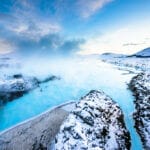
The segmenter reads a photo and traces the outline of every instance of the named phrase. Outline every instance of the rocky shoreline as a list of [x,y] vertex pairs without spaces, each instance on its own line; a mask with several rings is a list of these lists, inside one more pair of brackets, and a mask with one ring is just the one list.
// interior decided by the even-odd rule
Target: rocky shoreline
[[132,90],[135,97],[135,102],[134,100],[136,110],[134,114],[135,126],[136,129],[141,138],[143,144],[145,149],[148,150],[150,149],[150,74],[148,73],[141,73],[134,77],[133,77],[129,85],[130,89]]
[[14,75],[10,77],[8,77],[5,79],[1,79],[0,82],[0,103],[3,104],[14,99],[18,98],[22,96],[26,93],[36,88],[37,86],[38,88],[38,80],[34,77],[28,77],[20,75]]
[[92,150],[96,149],[98,150],[103,149],[107,150],[110,149],[114,149],[126,150],[130,149],[131,144],[130,139],[130,135],[126,128],[124,121],[124,117],[122,112],[119,106],[108,96],[104,93],[100,91],[91,91],[77,103],[76,104],[75,108],[69,115],[65,121],[61,126],[60,130],[55,140],[55,150],[78,150],[76,149],[85,150]]
[[[110,98],[102,92],[96,91],[92,91],[89,93],[78,102],[76,104],[72,102],[59,106],[44,113],[34,118],[8,130],[0,133],[0,150],[27,150],[25,149],[32,150],[44,150],[48,149],[52,150],[67,149],[65,147],[68,143],[68,138],[74,142],[68,146],[77,146],[80,150],[83,147],[89,150],[89,149],[99,147],[99,149],[130,149],[131,143],[130,139],[130,135],[125,126],[123,114],[121,110],[117,104]],[[54,140],[55,136],[56,138],[55,142]]]
[[54,76],[53,75],[48,77],[43,80],[40,80],[35,77],[28,76],[24,76],[21,74],[16,74],[12,76],[10,76],[4,79],[0,79],[0,105],[2,105],[9,101],[11,101],[18,98],[23,96],[23,95],[40,86],[40,84],[55,80],[57,79],[58,80],[61,78]]

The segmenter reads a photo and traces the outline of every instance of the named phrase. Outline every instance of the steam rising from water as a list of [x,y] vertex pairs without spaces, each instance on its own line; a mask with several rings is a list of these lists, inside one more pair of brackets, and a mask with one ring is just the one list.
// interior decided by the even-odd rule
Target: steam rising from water
[[[13,67],[6,69],[2,72],[0,73],[8,75],[20,73],[24,75],[33,76],[37,77],[39,79],[43,79],[51,75],[54,75],[59,77],[64,80],[64,83],[76,86],[76,88],[80,87],[84,88],[97,89],[100,85],[104,85],[104,86],[109,84],[113,85],[117,84],[118,80],[117,78],[118,74],[117,70],[114,71],[111,66],[100,61],[99,59],[95,58],[76,57],[68,58],[56,58],[46,59],[34,57],[35,58],[27,59],[23,59],[22,57],[18,63],[17,67]],[[16,63],[15,59],[12,64],[10,61],[11,65]],[[105,76],[105,80],[103,80],[104,75]],[[113,77],[112,75],[112,71],[113,71]]]
[[0,72],[0,75],[4,73],[8,75],[12,74],[21,73],[24,75],[28,75],[38,77],[36,78],[43,79],[51,75],[55,75],[61,77],[61,80],[57,80],[41,84],[40,87],[30,92],[17,100],[8,103],[0,109],[0,115],[1,121],[0,126],[0,130],[3,130],[17,123],[32,117],[52,107],[71,100],[78,100],[82,96],[86,94],[91,90],[95,89],[98,90],[102,90],[116,101],[120,106],[124,113],[125,117],[126,124],[130,132],[133,142],[133,149],[142,149],[141,146],[140,141],[133,127],[134,125],[130,115],[134,111],[133,99],[132,95],[127,89],[125,82],[129,82],[129,81],[133,75],[123,75],[124,72],[116,69],[111,65],[103,63],[99,59],[93,58],[78,58],[75,57],[71,58],[64,58],[66,59],[59,58],[43,59],[39,58],[25,59],[20,59],[21,64],[16,68],[14,64],[16,63],[15,59],[11,64],[13,66]]

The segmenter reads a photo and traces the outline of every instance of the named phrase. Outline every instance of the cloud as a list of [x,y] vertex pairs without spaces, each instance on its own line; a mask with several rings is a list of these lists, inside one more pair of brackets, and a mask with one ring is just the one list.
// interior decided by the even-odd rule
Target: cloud
[[141,43],[126,43],[122,45],[124,46],[135,46],[143,44],[145,44],[145,42]]
[[2,39],[0,39],[0,54],[6,54],[11,52],[15,50],[15,46],[10,42],[6,40]]
[[61,26],[50,18],[45,18],[42,16],[38,14],[38,7],[36,7],[36,3],[32,2],[28,0],[15,0],[17,1],[12,1],[12,5],[11,6],[4,4],[8,7],[10,7],[10,13],[0,13],[0,17],[1,17],[0,21],[0,25],[2,30],[0,30],[0,38],[4,39],[4,38],[8,40],[6,41],[11,41],[11,45],[9,42],[4,41],[0,43],[1,45],[1,53],[3,52],[14,51],[14,50],[21,54],[26,54],[24,53],[31,54],[33,51],[33,54],[39,53],[43,53],[48,52],[52,53],[58,49],[61,45],[64,39],[59,37],[59,35],[61,31]]
[[75,19],[77,18],[75,17],[79,17],[83,19],[83,18],[86,19],[93,15],[94,14],[98,11],[102,9],[105,6],[115,0],[55,0],[54,7],[54,12],[55,12],[57,17],[62,16],[60,17],[64,17],[68,16],[67,17],[71,14],[72,18]]
[[33,39],[21,37],[16,37],[11,41],[16,44],[17,49],[16,50],[18,54],[26,56],[31,56],[35,55],[47,57],[47,56],[60,55],[69,55],[73,54],[78,51],[80,50],[80,45],[83,44],[84,40],[82,39],[67,39],[63,36],[61,36],[58,34],[50,34],[42,37],[38,40],[37,41]]
[[78,8],[80,14],[83,18],[87,18],[94,14],[95,13],[99,10],[101,9],[107,4],[113,1],[114,0],[77,0],[77,6],[79,6],[79,10]]
[[[0,21],[0,25],[2,30],[0,32],[0,38],[2,37],[6,39],[11,42],[11,45],[8,41],[6,49],[10,51],[14,50],[20,53],[25,54],[38,53],[47,54],[45,53],[54,54],[71,54],[76,52],[80,50],[80,46],[85,42],[82,38],[80,39],[68,38],[63,36],[63,27],[60,22],[68,21],[68,17],[70,22],[71,21],[77,18],[77,15],[83,18],[88,18],[96,12],[107,4],[113,0],[75,0],[77,1],[71,0],[56,0],[52,2],[45,0],[44,2],[40,0],[35,1],[25,0],[10,0],[1,4],[5,7],[9,8],[8,13],[4,12],[0,13],[1,20]],[[64,20],[59,21],[59,17]],[[70,16],[74,18],[70,20]],[[4,43],[2,47],[4,48]]]
[[33,8],[32,4],[31,6],[31,1],[27,0],[16,0],[16,3],[20,4],[22,7],[27,8]]
[[[29,19],[24,18],[26,17],[22,17],[20,20],[20,16],[14,16],[16,17],[8,16],[6,19],[4,16],[3,22],[2,20],[0,24],[1,26],[0,37],[3,38],[7,39],[7,41],[11,41],[11,44],[7,43],[9,42],[4,42],[4,41],[0,43],[1,45],[0,53],[16,51],[21,54],[22,53],[23,54],[28,53],[26,54],[31,54],[31,51],[35,54],[37,50],[37,54],[40,51],[47,51],[44,49],[49,49],[51,52],[56,49],[57,45],[59,46],[60,44],[59,32],[61,31],[61,27],[57,24],[50,22],[52,21],[42,20],[40,21],[39,19],[35,17],[35,18],[31,16],[31,18]],[[2,13],[1,16],[3,16]],[[4,45],[5,43],[5,47]],[[15,46],[15,50],[14,48]]]
[[14,20],[12,19],[15,19],[12,15],[4,13],[0,13],[0,19],[1,17],[0,22],[5,22],[6,20],[9,21],[7,20],[12,21]]
[[60,32],[61,28],[61,26],[50,18],[45,18],[38,13],[39,9],[36,5],[36,3],[29,0],[15,0],[17,1],[12,1],[12,5],[6,4],[8,3],[2,5],[9,7],[7,8],[10,8],[10,13],[0,13],[0,24],[4,29],[7,34],[13,34],[17,36],[22,36],[26,38],[30,38],[33,39],[38,40],[42,37],[47,35],[56,33]]
[[[56,55],[68,55],[72,54],[75,50],[79,50],[79,46],[82,42],[82,40],[78,39],[67,39],[62,35],[60,35],[61,29],[61,28],[56,22],[56,24],[46,20],[40,21],[39,19],[35,18],[30,19],[26,20],[23,16],[20,20],[20,16],[16,16],[14,17],[8,16],[8,20],[4,16],[4,21],[0,23],[3,27],[3,30],[0,31],[0,36],[4,38],[6,36],[7,40],[12,42],[11,43],[11,44],[7,42],[1,42],[0,45],[1,46],[0,53],[3,53],[15,51],[21,55],[41,55],[45,56]],[[13,23],[10,18],[14,19]],[[14,48],[15,45],[15,49]]]
[[57,33],[61,30],[59,25],[47,22],[33,21],[29,22],[27,22],[21,23],[17,25],[17,24],[12,25],[8,27],[9,31],[13,32],[19,36],[21,36],[25,38],[29,38],[34,40],[38,40],[43,37],[47,35]]
[[61,46],[60,45],[59,49],[62,53],[66,55],[75,53],[80,50],[80,45],[81,45],[86,41],[83,39],[70,39],[72,40],[67,40],[63,42]]

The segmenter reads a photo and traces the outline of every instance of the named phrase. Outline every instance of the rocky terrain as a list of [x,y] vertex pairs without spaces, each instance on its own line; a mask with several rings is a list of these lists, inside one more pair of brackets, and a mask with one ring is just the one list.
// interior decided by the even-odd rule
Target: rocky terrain
[[0,105],[1,105],[7,102],[20,97],[27,93],[28,92],[38,87],[39,87],[40,84],[48,82],[54,80],[59,79],[61,79],[55,76],[50,76],[42,80],[37,79],[36,77],[28,76],[24,76],[21,74],[16,74],[11,76],[7,76],[4,78],[0,78]]
[[24,94],[37,87],[38,87],[39,83],[38,85],[38,80],[34,77],[29,77],[23,76],[20,74],[16,74],[18,75],[14,75],[10,77],[8,77],[5,79],[0,79],[0,100],[1,104],[19,97],[23,96],[23,94]]
[[132,79],[129,86],[130,86],[130,88],[133,92],[135,97],[135,101],[134,101],[136,109],[136,112],[134,114],[135,123],[135,127],[140,136],[143,143],[145,149],[148,150],[150,149],[150,74],[148,73],[141,73],[139,74],[133,78]]
[[60,150],[94,150],[107,149],[105,150],[118,149],[123,150],[130,149],[131,144],[130,141],[130,136],[125,126],[123,114],[121,110],[117,104],[109,97],[102,92],[96,91],[91,91],[76,104],[75,108],[69,115],[65,121],[61,126],[60,130],[56,137],[55,142],[55,148],[53,149]]

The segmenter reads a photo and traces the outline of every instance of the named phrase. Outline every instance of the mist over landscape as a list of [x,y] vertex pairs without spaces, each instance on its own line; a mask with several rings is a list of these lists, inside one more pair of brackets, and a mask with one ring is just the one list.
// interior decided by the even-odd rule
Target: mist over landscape
[[0,0],[0,150],[85,150],[150,150],[150,54],[150,1],[136,0],[41,0],[31,1],[29,0]]

